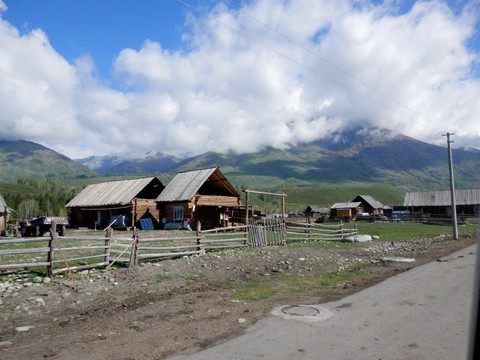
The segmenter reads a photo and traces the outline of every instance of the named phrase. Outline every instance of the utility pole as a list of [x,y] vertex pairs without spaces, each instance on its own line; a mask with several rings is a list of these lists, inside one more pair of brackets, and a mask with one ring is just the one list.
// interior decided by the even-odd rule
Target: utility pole
[[454,135],[454,133],[450,133],[446,132],[448,133],[441,135],[447,137],[448,158],[449,164],[450,183],[451,199],[452,218],[453,232],[453,239],[458,241],[457,215],[456,210],[456,201],[455,194],[454,177],[453,168],[452,153],[450,144],[454,142],[450,140],[450,135]]

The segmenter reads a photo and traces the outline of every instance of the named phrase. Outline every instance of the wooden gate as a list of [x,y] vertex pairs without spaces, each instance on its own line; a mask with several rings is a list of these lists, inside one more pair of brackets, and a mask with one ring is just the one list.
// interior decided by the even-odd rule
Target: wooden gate
[[249,241],[249,246],[254,247],[263,247],[273,245],[281,245],[285,244],[285,232],[282,220],[278,218],[266,219],[263,220],[263,224],[257,223],[255,220],[250,218],[249,221],[248,231]]

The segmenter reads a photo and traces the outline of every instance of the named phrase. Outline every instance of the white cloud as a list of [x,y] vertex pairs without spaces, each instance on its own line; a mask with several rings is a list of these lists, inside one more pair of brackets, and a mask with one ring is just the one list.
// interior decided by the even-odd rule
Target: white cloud
[[[95,75],[94,59],[86,56],[70,64],[52,48],[45,33],[37,29],[23,36],[6,21],[0,20],[0,107],[5,110],[0,115],[2,138],[24,138],[42,143],[74,157],[117,152],[141,153],[153,150],[177,155],[199,153],[210,150],[248,152],[269,145],[282,148],[290,144],[314,140],[352,123],[360,123],[383,127],[430,142],[443,143],[442,131],[456,132],[456,144],[466,143],[480,148],[480,102],[480,80],[470,77],[470,70],[480,57],[465,45],[479,19],[479,10],[473,2],[455,15],[443,1],[417,2],[408,13],[398,13],[396,0],[376,6],[364,1],[330,0],[294,0],[288,1],[260,0],[244,6],[239,12],[218,4],[206,17],[188,17],[184,39],[187,47],[177,51],[164,50],[161,44],[146,39],[141,49],[123,49],[113,63],[115,89]],[[0,11],[8,11],[0,0]]]

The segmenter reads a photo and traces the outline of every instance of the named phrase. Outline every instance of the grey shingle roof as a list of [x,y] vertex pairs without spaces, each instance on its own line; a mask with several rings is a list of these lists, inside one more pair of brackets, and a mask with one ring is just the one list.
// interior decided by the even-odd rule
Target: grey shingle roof
[[[444,190],[440,191],[406,192],[404,206],[451,206],[451,195],[450,190]],[[474,189],[455,190],[456,204],[459,205],[480,205],[480,188],[472,188]]]
[[219,190],[217,193],[213,193],[208,195],[223,195],[239,197],[240,196],[236,190],[217,167],[181,172],[176,175],[157,198],[156,200],[160,202],[187,201],[191,200],[199,191],[206,182],[209,181],[215,184],[214,187]]
[[154,177],[150,177],[146,178],[126,180],[108,182],[89,185],[64,206],[67,207],[94,206],[117,205],[124,205],[129,203],[133,199],[151,182],[156,178]]
[[333,205],[332,205],[331,209],[343,209],[356,208],[361,205],[361,202],[345,202],[343,203],[336,203]]

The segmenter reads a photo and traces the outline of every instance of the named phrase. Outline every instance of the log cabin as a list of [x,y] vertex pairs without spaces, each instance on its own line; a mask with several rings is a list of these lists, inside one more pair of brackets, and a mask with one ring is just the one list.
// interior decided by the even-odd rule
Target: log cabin
[[141,228],[141,220],[148,219],[158,228],[160,217],[155,198],[163,191],[165,187],[161,181],[156,177],[143,178],[116,181],[93,184],[89,185],[64,206],[70,210],[70,224],[75,227],[103,228],[109,225],[113,219],[119,219],[114,225],[126,227],[131,227],[136,226]]
[[218,167],[213,167],[209,168],[181,172],[176,175],[157,198],[158,208],[163,217],[162,222],[166,228],[177,228],[190,226],[194,230],[198,222],[200,222],[202,229],[235,225],[237,221],[235,217],[241,207],[241,196],[223,174]]

